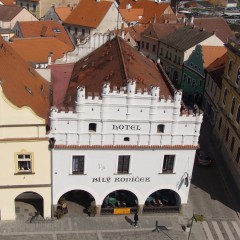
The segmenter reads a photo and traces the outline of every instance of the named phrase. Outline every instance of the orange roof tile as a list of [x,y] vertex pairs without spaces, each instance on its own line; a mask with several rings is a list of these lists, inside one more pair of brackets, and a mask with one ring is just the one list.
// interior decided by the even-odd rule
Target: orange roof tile
[[9,101],[19,108],[26,106],[30,108],[39,116],[43,118],[48,119],[50,104],[49,97],[50,99],[50,83],[43,78],[32,68],[30,64],[27,64],[13,48],[0,37],[0,78],[2,82],[1,87],[2,85],[3,92]]
[[14,0],[1,0],[0,2],[4,3],[3,4],[3,5],[12,6],[16,5],[16,1]]
[[16,51],[28,62],[40,63],[44,63],[48,62],[48,57],[50,52],[52,52],[52,62],[55,62],[57,58],[58,59],[63,57],[66,52],[72,51],[72,49],[70,46],[55,38],[20,38],[12,40],[14,41],[9,43],[14,49]]
[[217,59],[223,56],[227,51],[226,47],[222,46],[202,46],[202,52],[204,63],[205,68],[206,68]]
[[77,6],[76,7],[67,18],[64,22],[64,24],[71,24],[81,26],[85,26],[93,28],[97,28],[110,8],[114,3],[110,1],[104,1],[102,0],[98,2],[99,1],[93,0],[81,0]]
[[124,9],[120,9],[119,11],[124,21],[129,22],[135,21],[139,21],[140,19],[143,15],[143,9],[128,9],[130,10]]
[[49,20],[45,21],[32,21],[18,22],[19,27],[22,34],[23,38],[42,37],[55,37],[66,44],[70,46],[74,49],[74,47],[66,31],[62,25],[56,21],[52,20]]
[[69,16],[73,9],[72,7],[55,7],[55,11],[58,16],[60,19],[60,20],[65,21],[68,16]]
[[[93,52],[84,58],[75,63],[70,82],[66,93],[64,106],[74,107],[75,103],[77,87],[80,85],[85,87],[87,92],[96,92],[101,93],[103,83],[106,81],[110,82],[112,89],[114,86],[121,87],[126,86],[128,79],[135,79],[137,83],[137,88],[150,88],[150,86],[155,85],[160,86],[160,95],[168,96],[171,95],[171,90],[168,86],[163,75],[161,74],[156,66],[152,61],[141,54],[122,39],[116,37]],[[53,95],[55,91],[53,88]]]
[[131,0],[124,0],[126,1],[121,1],[119,8],[120,9],[126,9],[126,4],[129,3],[131,4],[133,10],[135,8],[140,8],[144,9],[143,16],[143,18],[138,22],[145,23],[149,23],[154,21],[155,19],[157,23],[162,14],[164,14],[165,10],[168,8],[169,8],[169,12],[166,13],[171,14],[173,14],[173,12],[171,9],[170,5],[166,3],[157,3],[153,1],[141,0],[137,1]]

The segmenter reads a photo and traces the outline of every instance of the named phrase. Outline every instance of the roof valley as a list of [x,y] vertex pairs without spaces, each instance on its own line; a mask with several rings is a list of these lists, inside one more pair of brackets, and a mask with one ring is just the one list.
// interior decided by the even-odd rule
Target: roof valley
[[117,47],[119,51],[120,58],[122,62],[122,64],[120,64],[120,68],[121,72],[123,78],[125,78],[127,84],[128,77],[128,73],[127,72],[125,63],[122,50],[121,47],[121,45],[119,41],[119,37],[117,37]]

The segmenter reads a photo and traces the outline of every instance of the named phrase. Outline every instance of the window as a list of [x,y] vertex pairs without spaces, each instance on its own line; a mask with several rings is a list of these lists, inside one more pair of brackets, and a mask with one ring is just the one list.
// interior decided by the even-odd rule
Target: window
[[82,36],[85,36],[85,29],[82,29]]
[[236,84],[238,85],[240,78],[240,68],[239,66],[237,73],[236,80]]
[[177,55],[175,55],[174,59],[174,63],[178,62],[177,61]]
[[37,5],[33,4],[33,12],[37,11],[36,10],[36,6]]
[[235,142],[235,138],[233,137],[232,139],[230,149],[232,153],[234,146]]
[[229,77],[232,69],[232,60],[230,60],[228,66],[228,70],[227,74]]
[[239,105],[237,114],[236,119],[237,123],[239,123],[240,119],[240,105]]
[[196,86],[196,82],[195,79],[192,79],[192,87],[195,87]]
[[178,57],[178,63],[180,66],[180,57]]
[[184,73],[183,77],[183,81],[186,81],[187,77]]
[[225,141],[227,142],[229,138],[229,129],[228,127],[226,134]]
[[124,137],[124,141],[130,141],[130,138],[128,137]]
[[72,155],[72,174],[84,174],[84,158],[86,157],[82,156],[78,156],[74,155],[73,157]]
[[23,7],[23,3],[20,3],[20,7]]
[[225,105],[226,103],[227,93],[227,89],[224,90],[223,104]]
[[173,171],[175,156],[176,155],[164,155],[164,159],[163,163],[162,172],[164,173],[168,172],[166,173],[172,173]]
[[156,45],[153,45],[152,50],[154,53],[156,49]]
[[164,133],[164,131],[165,125],[161,124],[160,123],[157,127],[157,133]]
[[166,56],[164,57],[168,58],[168,51],[166,51]]
[[146,48],[148,51],[149,47],[149,43],[146,43]]
[[222,116],[219,120],[218,130],[219,129],[220,130],[221,129],[222,121]]
[[142,48],[144,48],[144,41],[142,41]]
[[187,79],[187,83],[190,84],[191,80],[191,78],[189,76]]
[[29,4],[27,4],[27,10],[29,10]]
[[18,154],[17,157],[17,162],[18,172],[32,172],[32,159],[31,154]]
[[129,172],[130,156],[128,155],[120,155],[118,158],[118,173],[121,174],[125,173],[129,173]]
[[97,126],[97,124],[95,123],[90,123],[89,126],[89,132],[96,132]]
[[231,113],[233,116],[235,106],[235,102],[236,102],[235,98],[233,98],[231,108]]
[[74,29],[76,36],[78,31],[77,27],[76,26]]
[[236,159],[235,159],[237,163],[239,163],[240,157],[240,148],[239,146],[237,154]]
[[160,55],[163,55],[163,48],[161,48],[160,51]]
[[170,51],[169,56],[169,60],[173,59],[172,58],[172,53]]
[[69,25],[67,29],[68,29],[68,33],[69,32],[71,31],[71,27]]

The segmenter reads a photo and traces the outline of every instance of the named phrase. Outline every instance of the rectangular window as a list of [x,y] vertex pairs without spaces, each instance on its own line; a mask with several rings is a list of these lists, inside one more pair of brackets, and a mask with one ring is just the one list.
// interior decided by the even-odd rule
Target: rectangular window
[[149,47],[149,43],[146,43],[146,48],[148,51]]
[[142,41],[142,48],[144,48],[144,41]]
[[152,50],[154,53],[156,49],[156,45],[153,45]]
[[172,173],[173,171],[175,156],[176,155],[164,155],[164,158],[162,170],[163,173]]
[[84,158],[86,157],[82,156],[78,156],[74,155],[73,157],[72,155],[72,174],[84,174]]
[[31,154],[18,154],[17,157],[17,162],[18,172],[32,172],[32,159]]
[[128,155],[120,155],[118,158],[118,173],[121,174],[125,173],[129,173],[129,172],[130,156]]
[[161,48],[160,51],[160,55],[163,55],[163,48]]

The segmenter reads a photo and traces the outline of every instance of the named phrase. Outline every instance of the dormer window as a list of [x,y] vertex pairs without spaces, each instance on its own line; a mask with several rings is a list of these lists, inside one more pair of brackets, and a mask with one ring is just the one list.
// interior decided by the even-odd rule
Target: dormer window
[[97,124],[95,123],[90,123],[89,126],[89,132],[96,132]]
[[54,31],[52,32],[59,33],[62,31],[58,28],[53,28],[52,30]]

